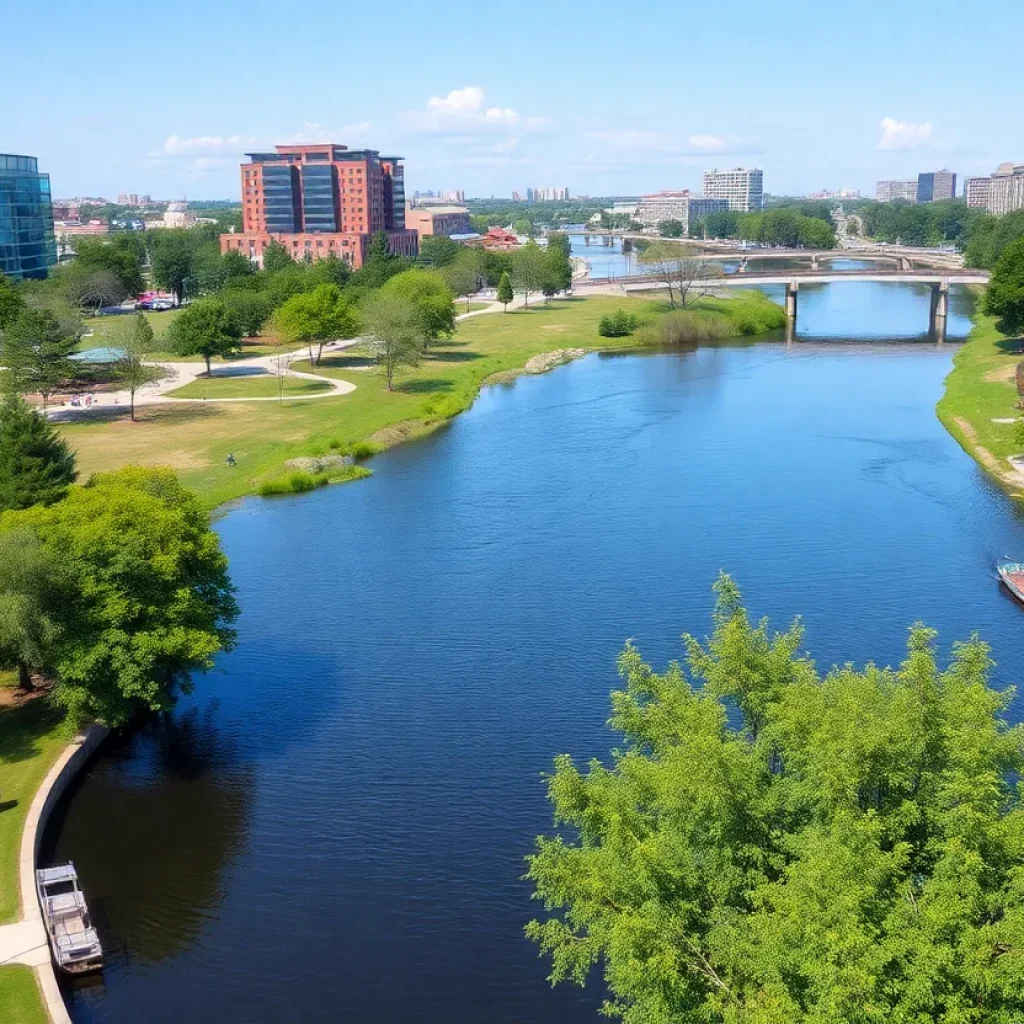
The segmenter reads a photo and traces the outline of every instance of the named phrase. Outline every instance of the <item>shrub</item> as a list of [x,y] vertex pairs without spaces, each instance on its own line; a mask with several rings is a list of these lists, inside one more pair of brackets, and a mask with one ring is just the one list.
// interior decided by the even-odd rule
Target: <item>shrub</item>
[[381,450],[381,446],[372,442],[366,441],[359,441],[353,443],[350,448],[349,452],[354,458],[359,459],[369,458],[376,454]]
[[1024,449],[1024,418],[1018,417],[1013,426],[1013,440],[1014,444],[1017,448]]
[[329,482],[327,476],[323,474],[314,475],[304,471],[297,470],[283,477],[265,481],[259,485],[259,494],[263,497],[308,492]]
[[639,317],[620,308],[615,313],[602,317],[599,323],[598,330],[599,335],[603,337],[625,337],[633,334],[640,324]]

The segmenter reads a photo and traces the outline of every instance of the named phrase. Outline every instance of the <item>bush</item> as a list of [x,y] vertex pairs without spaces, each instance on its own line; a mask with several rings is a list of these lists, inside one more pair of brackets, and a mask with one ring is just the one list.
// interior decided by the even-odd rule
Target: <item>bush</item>
[[328,476],[321,474],[315,476],[305,471],[294,471],[287,476],[262,482],[259,487],[259,494],[264,497],[307,492],[328,483]]
[[601,318],[598,328],[599,335],[603,337],[621,337],[630,336],[640,325],[640,317],[620,309],[614,313]]
[[364,459],[369,458],[376,454],[381,450],[381,446],[372,442],[366,441],[353,442],[348,453],[357,459]]
[[1013,440],[1014,444],[1017,448],[1024,449],[1024,418],[1018,417],[1013,426]]

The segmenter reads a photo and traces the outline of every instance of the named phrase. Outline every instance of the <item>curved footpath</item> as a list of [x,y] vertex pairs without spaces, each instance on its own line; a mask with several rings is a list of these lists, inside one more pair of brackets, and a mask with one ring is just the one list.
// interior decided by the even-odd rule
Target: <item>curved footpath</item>
[[19,878],[22,919],[13,924],[0,926],[0,965],[21,964],[34,968],[46,1010],[53,1024],[71,1024],[58,984],[36,891],[35,874],[39,848],[46,823],[58,799],[108,733],[107,727],[93,725],[73,740],[57,759],[33,799],[22,832],[19,856]]

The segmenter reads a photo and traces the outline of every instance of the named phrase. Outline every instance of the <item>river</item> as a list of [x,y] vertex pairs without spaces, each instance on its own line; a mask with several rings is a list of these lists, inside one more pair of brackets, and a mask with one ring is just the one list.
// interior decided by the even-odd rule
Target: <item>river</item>
[[[445,430],[377,457],[372,479],[284,500],[247,500],[217,523],[242,605],[238,645],[172,714],[105,748],[51,822],[45,856],[75,859],[110,956],[102,981],[66,990],[74,1022],[301,1022],[596,1024],[600,988],[548,987],[546,964],[521,934],[535,908],[520,877],[535,835],[552,827],[541,777],[556,753],[606,757],[616,738],[605,729],[617,653],[628,636],[659,667],[681,654],[680,631],[708,631],[712,584],[720,567],[736,575],[750,609],[782,626],[803,614],[808,648],[820,662],[901,659],[908,625],[919,618],[939,629],[943,648],[977,630],[992,644],[998,684],[1020,679],[1022,614],[997,585],[992,566],[1004,554],[1024,556],[1024,522],[943,429],[933,412],[956,346],[895,342],[921,336],[928,322],[928,290],[905,285],[843,283],[802,288],[798,340],[749,339],[680,353],[585,358],[548,374],[489,389]],[[955,291],[948,334],[965,335],[967,299]]]

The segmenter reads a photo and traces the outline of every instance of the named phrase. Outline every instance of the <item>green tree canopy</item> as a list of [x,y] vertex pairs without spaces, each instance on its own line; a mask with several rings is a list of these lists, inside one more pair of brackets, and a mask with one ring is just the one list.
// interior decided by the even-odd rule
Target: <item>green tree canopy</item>
[[22,296],[14,282],[0,272],[0,332],[17,317],[23,309],[25,304]]
[[393,384],[396,371],[403,366],[414,366],[418,364],[424,347],[421,311],[409,300],[397,295],[389,295],[379,291],[367,301],[363,308],[363,319],[373,357],[380,371],[384,375],[388,391],[394,390]]
[[177,690],[190,691],[189,673],[209,669],[214,655],[234,641],[231,625],[237,613],[224,554],[197,497],[182,487],[171,470],[129,467],[114,473],[100,474],[55,505],[0,514],[0,530],[31,529],[45,547],[62,561],[75,582],[68,596],[67,622],[52,659],[57,678],[55,698],[76,719],[94,717],[110,725],[124,724],[139,710],[162,710],[172,705]]
[[178,303],[182,302],[196,270],[196,259],[200,241],[199,235],[186,229],[161,229],[153,232],[152,247],[152,268],[154,280],[157,285],[173,292]]
[[517,290],[523,293],[525,306],[529,305],[529,297],[532,292],[542,291],[552,276],[552,265],[545,251],[532,240],[512,254],[512,279]]
[[475,248],[461,247],[457,259],[451,264],[444,267],[442,273],[453,295],[466,298],[468,305],[470,297],[479,290],[483,276],[483,264],[480,251]]
[[75,458],[67,443],[49,422],[34,410],[15,392],[8,392],[0,405],[0,511],[25,508],[37,504],[51,504],[63,498],[76,479]]
[[548,235],[547,253],[551,271],[551,285],[555,291],[567,291],[572,287],[573,269],[571,253],[571,241],[568,235],[560,232],[554,232]]
[[439,271],[415,268],[400,273],[390,278],[380,289],[382,295],[405,299],[415,307],[420,318],[420,334],[427,343],[443,336],[450,336],[455,330],[455,311],[452,291],[443,275]]
[[684,234],[684,226],[681,220],[675,219],[668,219],[658,223],[657,227],[660,236],[664,238],[681,238]]
[[458,243],[443,235],[425,235],[420,241],[417,262],[422,265],[437,268],[443,268],[448,267],[455,263],[463,249]]
[[[243,287],[233,287],[229,286],[220,292],[217,297],[222,301],[244,336],[249,337],[259,335],[271,314],[271,304],[266,294]],[[232,281],[246,280],[237,278]]]
[[134,421],[135,396],[138,390],[158,378],[159,370],[147,362],[154,350],[154,336],[151,326],[143,314],[139,313],[130,318],[124,318],[116,325],[109,345],[117,354],[114,370],[116,378],[123,388],[130,392],[130,419]]
[[92,271],[106,271],[118,279],[125,295],[135,296],[142,292],[145,284],[141,267],[143,254],[135,243],[118,241],[120,236],[115,236],[110,240],[85,237],[80,237],[75,240],[76,257],[74,264],[77,268]]
[[24,309],[4,330],[0,344],[0,358],[15,389],[22,393],[38,393],[43,397],[44,408],[51,395],[74,380],[79,369],[70,358],[76,350],[78,338],[50,310],[30,308]]
[[242,334],[241,329],[222,301],[216,298],[208,298],[195,301],[181,312],[170,325],[167,334],[174,352],[179,355],[201,355],[206,363],[207,375],[211,372],[211,358],[215,356],[226,356],[237,350]]
[[294,343],[305,343],[308,347],[311,363],[315,365],[319,361],[324,343],[332,340],[352,338],[358,334],[360,322],[356,309],[335,284],[321,284],[311,291],[295,295],[283,303],[274,314],[274,328],[282,340]]
[[498,302],[502,303],[504,307],[504,312],[507,312],[507,306],[514,298],[514,293],[509,273],[506,271],[501,273],[500,280],[498,284],[496,297]]
[[688,674],[677,662],[658,675],[629,644],[618,662],[626,688],[613,694],[611,726],[624,736],[609,769],[595,762],[582,772],[568,756],[559,757],[548,787],[562,835],[540,839],[528,867],[537,895],[554,915],[529,925],[528,933],[553,960],[553,979],[583,982],[593,964],[602,961],[610,995],[607,1012],[631,1024],[718,1020],[724,1024],[924,1024],[1009,1024],[1024,1013],[1021,954],[1024,945],[1024,818],[1018,781],[1024,768],[1024,731],[1003,721],[1012,695],[988,688],[989,648],[976,638],[954,646],[948,669],[937,666],[934,633],[919,625],[911,628],[907,658],[898,669],[844,665],[822,677],[805,654],[800,623],[779,635],[750,622],[730,578],[720,578],[713,636],[704,644],[685,636]]
[[294,262],[287,248],[275,240],[271,240],[263,252],[263,269],[268,273],[272,274],[291,266]]
[[1024,335],[1024,237],[1006,247],[996,262],[984,300],[985,312],[997,318],[997,327],[1003,334],[1015,337]]
[[372,236],[363,265],[353,273],[351,280],[352,285],[360,289],[369,290],[380,288],[389,278],[410,267],[410,261],[391,252],[386,232],[377,232]]

